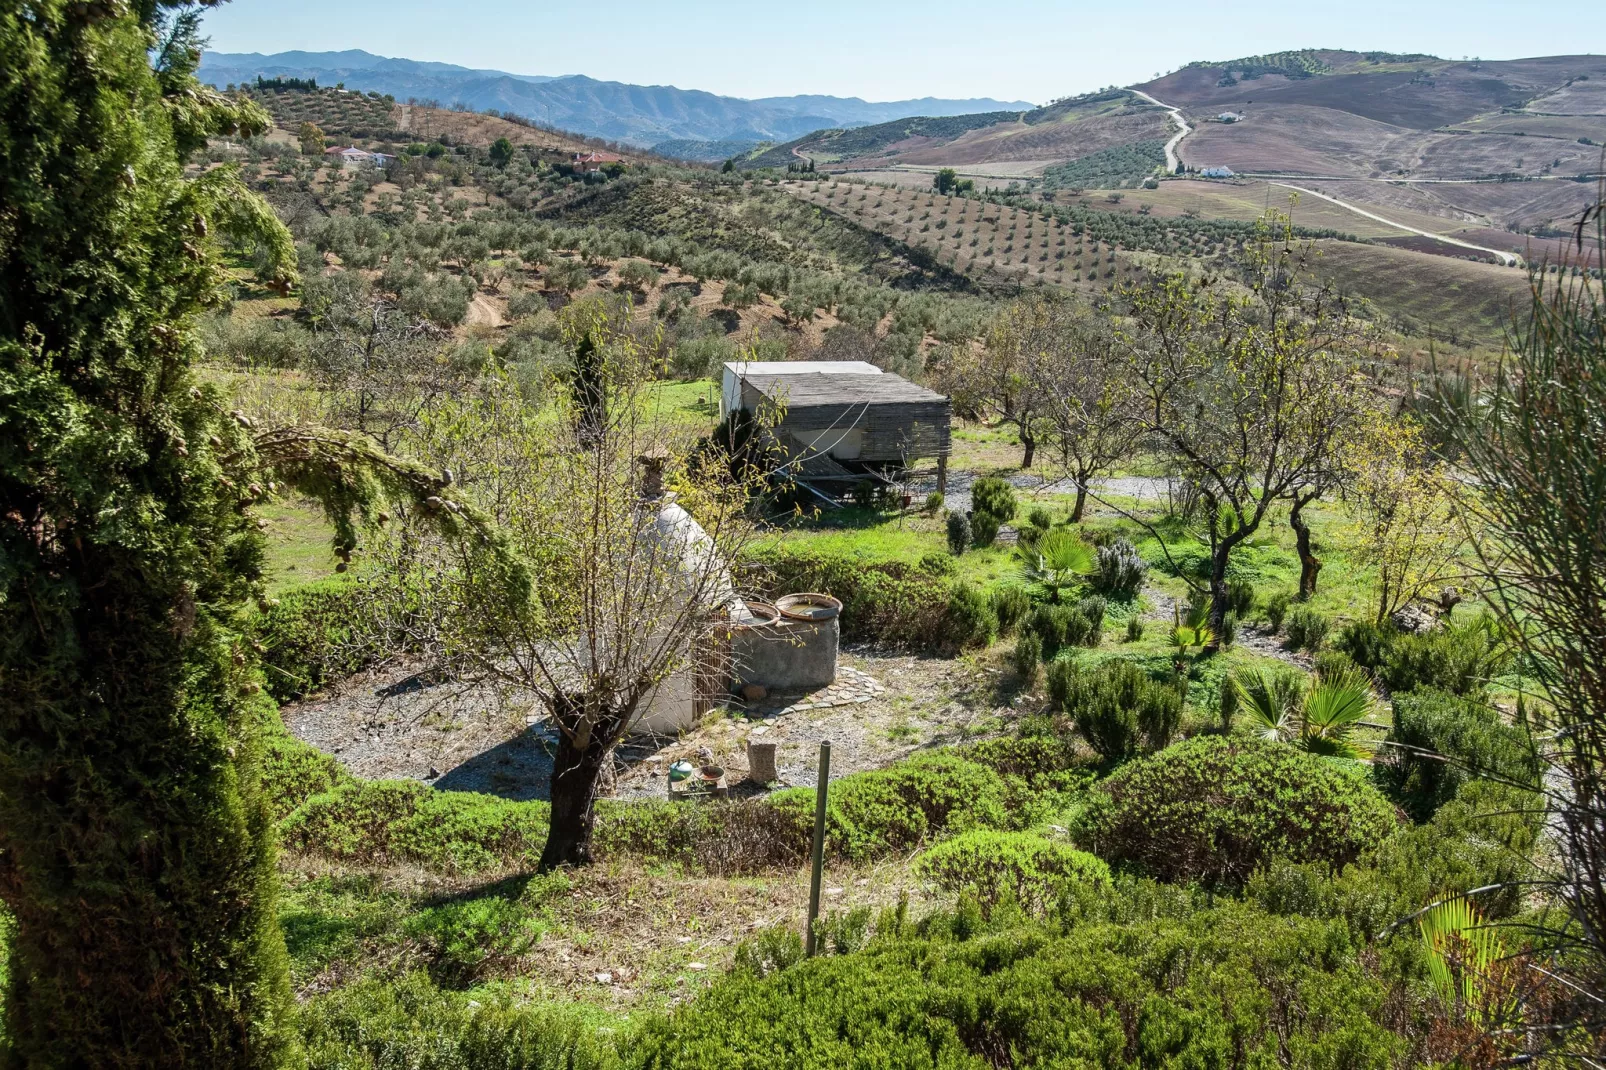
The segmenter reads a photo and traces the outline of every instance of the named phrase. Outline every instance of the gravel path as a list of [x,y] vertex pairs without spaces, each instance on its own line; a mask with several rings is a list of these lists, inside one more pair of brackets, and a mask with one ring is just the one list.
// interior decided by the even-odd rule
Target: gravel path
[[[832,778],[885,765],[919,750],[954,743],[979,732],[996,716],[1011,714],[1013,695],[1002,692],[1003,673],[954,660],[884,653],[869,647],[847,647],[840,658],[838,678],[832,688],[810,695],[774,695],[746,711],[735,701],[731,715],[705,717],[704,723],[675,740],[632,741],[620,748],[613,794],[620,798],[661,797],[666,791],[664,772],[675,759],[724,765],[734,794],[752,794],[763,789],[745,782],[747,740],[775,742],[782,786],[815,784],[819,742],[833,741]],[[419,779],[444,790],[474,791],[520,800],[547,798],[556,736],[528,695],[431,679],[420,664],[406,663],[348,678],[327,691],[284,707],[282,716],[293,735],[336,757],[357,777]]]

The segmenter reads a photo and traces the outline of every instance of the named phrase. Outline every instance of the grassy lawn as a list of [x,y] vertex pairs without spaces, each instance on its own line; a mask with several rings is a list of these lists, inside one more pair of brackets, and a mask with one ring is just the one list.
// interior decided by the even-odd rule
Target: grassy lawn
[[336,559],[332,551],[333,531],[316,505],[303,499],[286,499],[268,503],[257,508],[256,514],[269,522],[265,532],[269,545],[266,573],[268,593],[274,595],[294,587],[330,577],[335,574]]

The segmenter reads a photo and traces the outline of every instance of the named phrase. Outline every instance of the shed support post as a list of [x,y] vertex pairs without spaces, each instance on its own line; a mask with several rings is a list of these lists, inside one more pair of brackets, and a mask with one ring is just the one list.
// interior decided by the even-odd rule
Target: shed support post
[[946,495],[947,483],[947,470],[948,458],[947,454],[939,454],[937,460],[937,491]]

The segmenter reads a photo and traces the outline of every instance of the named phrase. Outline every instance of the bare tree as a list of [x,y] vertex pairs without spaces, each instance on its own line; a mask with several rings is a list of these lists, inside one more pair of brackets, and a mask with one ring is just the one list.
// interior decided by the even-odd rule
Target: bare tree
[[1122,332],[1140,405],[1140,421],[1153,442],[1169,454],[1178,473],[1198,486],[1211,562],[1209,627],[1221,636],[1228,608],[1227,572],[1233,550],[1257,531],[1275,502],[1309,486],[1316,474],[1330,466],[1365,387],[1356,358],[1366,345],[1366,326],[1329,290],[1305,286],[1301,274],[1312,249],[1292,243],[1285,225],[1279,241],[1269,223],[1249,257],[1245,294],[1174,275],[1158,287],[1128,291],[1131,319]]
[[371,289],[354,272],[344,272],[312,288],[307,301],[315,335],[309,356],[310,370],[334,399],[335,417],[344,426],[375,438],[387,452],[394,449],[402,433],[415,425],[419,414],[437,397],[459,386],[464,376],[444,357],[445,335],[426,320],[407,317],[386,296]]
[[[752,530],[745,506],[757,476],[706,444],[700,449],[656,410],[649,378],[654,360],[623,323],[611,320],[603,302],[589,302],[573,307],[564,319],[568,342],[589,352],[585,382],[555,392],[556,404],[536,411],[508,390],[493,399],[449,401],[434,426],[441,435],[426,448],[433,461],[459,460],[463,494],[494,516],[509,545],[530,572],[527,598],[499,565],[438,538],[410,535],[392,543],[385,571],[402,605],[396,611],[416,642],[461,674],[519,689],[539,701],[559,737],[551,782],[551,831],[540,862],[542,869],[590,862],[595,799],[613,750],[662,689],[690,702],[689,682],[717,656],[738,603],[727,564],[738,557]],[[452,405],[479,405],[476,419],[450,419]]]
[[1082,519],[1090,480],[1132,453],[1142,437],[1142,426],[1134,410],[1135,394],[1130,373],[1116,345],[1109,321],[1067,304],[1049,306],[1045,315],[1031,331],[1030,344],[1041,355],[1040,368],[1047,432],[1077,490],[1070,519],[1075,523]]
[[958,409],[992,417],[1015,426],[1023,449],[1021,468],[1031,468],[1049,404],[1045,388],[1045,355],[1039,346],[1046,323],[1051,319],[1051,305],[1045,297],[1010,304],[995,321],[981,350],[962,346],[948,364],[942,381]]

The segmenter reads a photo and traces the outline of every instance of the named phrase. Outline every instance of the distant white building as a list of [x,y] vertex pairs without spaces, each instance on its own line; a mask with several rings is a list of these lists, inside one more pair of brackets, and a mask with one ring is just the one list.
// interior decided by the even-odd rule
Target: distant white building
[[1239,122],[1243,118],[1241,114],[1229,111],[1218,114],[1217,121],[1224,123],[1234,123]]
[[324,155],[338,158],[344,168],[352,169],[362,167],[383,167],[395,159],[394,155],[378,152],[373,152],[355,147],[334,147],[326,148]]
[[1208,178],[1229,178],[1234,177],[1234,173],[1229,167],[1222,166],[1203,168],[1199,173],[1201,177]]

